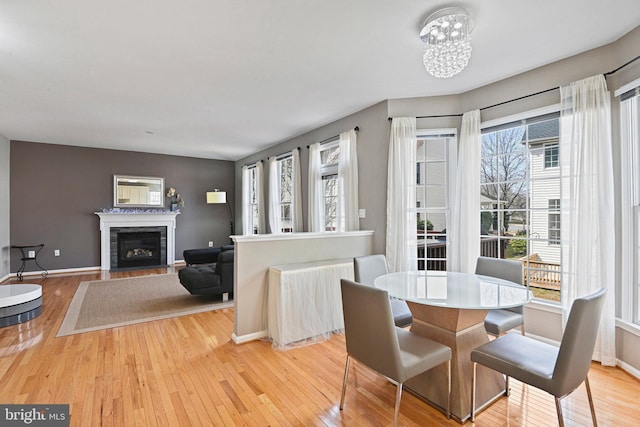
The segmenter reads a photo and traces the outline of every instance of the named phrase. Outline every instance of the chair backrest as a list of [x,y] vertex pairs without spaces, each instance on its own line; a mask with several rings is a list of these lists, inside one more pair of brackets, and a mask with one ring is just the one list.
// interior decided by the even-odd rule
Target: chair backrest
[[373,255],[354,257],[354,277],[356,282],[372,286],[375,279],[380,276],[388,273],[386,260],[385,256],[381,254]]
[[[503,279],[522,285],[524,284],[523,275],[523,265],[520,261],[480,256],[477,260],[475,274],[483,275]],[[509,308],[508,310],[523,314],[523,306]]]
[[598,332],[606,295],[606,289],[601,288],[590,295],[574,300],[570,312],[562,339],[553,374],[551,392],[558,397],[565,396],[577,388],[585,379],[589,370]]
[[396,332],[388,295],[386,291],[345,279],[341,279],[342,302],[344,319],[346,347],[349,355],[374,370],[396,381],[402,382],[406,379],[401,359],[399,344]]

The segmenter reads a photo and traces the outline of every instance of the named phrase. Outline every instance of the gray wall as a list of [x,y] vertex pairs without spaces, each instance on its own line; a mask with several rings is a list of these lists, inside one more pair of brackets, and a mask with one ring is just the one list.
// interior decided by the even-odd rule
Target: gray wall
[[357,146],[359,170],[359,206],[366,210],[366,218],[360,219],[360,230],[374,230],[373,243],[374,253],[383,253],[385,249],[386,219],[386,190],[389,124],[387,118],[387,101],[377,104],[325,126],[299,136],[236,162],[235,174],[236,180],[236,198],[238,202],[236,218],[238,225],[237,232],[241,234],[241,169],[243,165],[255,163],[260,160],[264,160],[265,194],[268,194],[268,157],[284,153],[300,146],[300,154],[302,175],[303,209],[305,231],[307,230],[308,156],[308,145],[336,136],[343,132],[358,126]]
[[[474,109],[486,107],[549,89],[594,75],[607,73],[628,62],[638,55],[640,43],[640,26],[621,38],[610,44],[580,54],[459,95],[397,99],[391,99],[273,147],[258,154],[239,161],[236,167],[236,186],[240,200],[240,165],[286,151],[296,145],[306,145],[329,137],[356,125],[361,129],[358,139],[359,191],[360,206],[367,209],[367,218],[361,221],[361,228],[374,230],[374,253],[385,252],[386,214],[386,185],[389,132],[388,117],[460,114]],[[481,120],[486,121],[560,103],[559,89],[542,94],[491,108],[481,110]],[[527,309],[527,332],[551,340],[559,340],[561,336],[561,317],[557,307]],[[640,336],[618,328],[617,356],[631,368],[640,371],[640,359],[636,355],[640,354]],[[607,77],[608,88],[612,93],[621,86],[640,77],[640,60]],[[612,107],[614,170],[620,171],[619,122],[618,101],[614,98]],[[460,117],[417,119],[417,128],[460,128]],[[304,189],[306,189],[307,160],[308,151],[302,150]],[[611,225],[615,229],[617,245],[616,252],[620,253],[620,238],[623,232],[618,223]],[[620,257],[616,257],[616,282],[619,292],[620,282]],[[620,176],[616,175],[616,204],[620,203]],[[304,210],[306,215],[306,197],[304,201]]]
[[[222,205],[207,205],[205,193],[216,188],[229,191],[229,201],[233,206],[234,200],[233,162],[133,152],[16,141],[10,141],[10,230],[12,244],[46,244],[38,258],[41,265],[50,270],[100,266],[100,244],[99,219],[93,212],[113,206],[113,174],[120,174],[164,177],[166,187],[175,187],[185,200],[185,207],[177,218],[176,237],[176,260],[182,260],[183,249],[205,247],[211,239],[217,245],[229,243],[229,222],[227,209]],[[16,272],[20,265],[19,252],[11,252],[11,271]],[[53,249],[60,249],[61,257],[53,257]],[[35,265],[29,261],[27,271],[36,270]],[[0,192],[7,188],[0,183]]]
[[0,282],[9,274],[10,246],[10,231],[8,226],[9,222],[10,208],[11,200],[9,192],[10,172],[10,143],[8,139],[0,135],[0,199],[5,202],[0,204]]

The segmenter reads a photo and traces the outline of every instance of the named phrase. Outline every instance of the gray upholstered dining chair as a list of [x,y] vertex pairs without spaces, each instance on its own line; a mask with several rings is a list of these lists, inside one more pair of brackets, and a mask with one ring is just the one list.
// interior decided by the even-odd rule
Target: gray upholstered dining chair
[[381,374],[397,386],[393,426],[397,425],[403,385],[405,381],[446,362],[448,374],[447,379],[448,395],[446,413],[450,419],[451,361],[452,353],[449,347],[420,336],[394,325],[388,295],[386,291],[345,279],[341,279],[341,286],[347,356],[340,405],[343,410],[350,363],[352,358]]
[[[523,285],[523,267],[522,262],[518,261],[487,257],[480,256],[477,261],[475,274],[482,275],[503,279]],[[511,308],[489,310],[484,323],[486,330],[490,335],[498,336],[520,325],[522,335],[525,335],[524,324],[524,311],[522,306]]]
[[[373,255],[354,257],[354,278],[356,282],[372,286],[375,279],[380,276],[388,273],[386,259],[384,255],[380,254]],[[396,326],[401,327],[406,327],[411,325],[413,321],[413,316],[406,302],[395,298],[391,298],[390,302],[394,320]]]
[[471,359],[473,363],[471,421],[474,421],[475,411],[476,371],[479,364],[504,374],[506,378],[505,395],[508,395],[509,376],[554,395],[559,425],[564,426],[562,411],[560,400],[574,391],[580,384],[585,383],[593,424],[597,426],[595,411],[588,379],[588,373],[599,327],[606,293],[605,289],[601,288],[590,295],[577,299],[573,302],[561,343],[559,348],[527,337],[515,334],[507,334],[479,347],[471,352]]

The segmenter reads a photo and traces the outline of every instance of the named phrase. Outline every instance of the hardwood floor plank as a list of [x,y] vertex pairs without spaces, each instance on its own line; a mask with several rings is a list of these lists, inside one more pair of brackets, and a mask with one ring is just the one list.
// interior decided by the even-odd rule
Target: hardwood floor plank
[[[70,405],[72,426],[274,426],[376,426],[392,424],[395,387],[371,370],[354,362],[350,371],[344,411],[338,409],[346,357],[344,335],[335,335],[327,341],[286,351],[274,351],[269,341],[258,341],[236,346],[230,339],[233,328],[233,308],[62,337],[56,335],[75,291],[82,281],[166,273],[173,268],[117,273],[96,272],[70,275],[53,275],[28,281],[43,285],[43,314],[29,322],[0,329],[0,403],[57,403]],[[640,418],[640,382],[620,369],[603,367],[593,362],[590,379],[600,426],[635,425]],[[545,393],[512,380],[510,398],[502,398],[476,416],[475,426],[545,426],[557,424],[553,398]],[[400,410],[400,426],[454,426],[459,424],[405,391]],[[567,426],[592,425],[585,388],[581,387],[562,401]]]

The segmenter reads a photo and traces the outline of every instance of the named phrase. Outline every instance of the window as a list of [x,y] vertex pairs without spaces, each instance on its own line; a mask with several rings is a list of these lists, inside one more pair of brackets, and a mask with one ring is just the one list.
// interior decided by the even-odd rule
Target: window
[[544,162],[544,168],[553,168],[559,166],[559,146],[556,144],[552,145],[545,145]]
[[252,230],[252,234],[259,234],[259,212],[257,190],[257,168],[254,167],[249,169],[250,184],[249,209],[250,229]]
[[521,260],[525,267],[525,281],[536,297],[560,302],[561,259],[560,202],[562,198],[559,138],[559,113],[551,113],[522,119],[484,128],[482,132],[481,167],[481,255],[493,257]]
[[416,153],[416,210],[417,224],[418,270],[446,270],[446,260],[449,189],[449,159],[455,157],[452,153],[456,145],[455,130],[437,131],[419,130],[417,134]]
[[293,218],[292,214],[293,192],[293,157],[289,155],[287,157],[277,160],[278,175],[279,183],[279,207],[281,232],[293,232]]
[[243,235],[254,234],[258,234],[263,233],[264,221],[262,212],[263,204],[262,178],[263,171],[262,162],[258,162],[252,165],[242,167],[242,197]]
[[321,159],[321,168],[322,190],[324,205],[324,231],[337,231],[338,197],[338,170],[340,151],[338,140],[324,144],[320,153]]
[[621,301],[620,313],[623,320],[640,325],[640,161],[640,87],[640,81],[636,81],[616,92],[616,96],[620,97],[621,172],[621,227],[624,231],[621,235],[621,243],[622,249],[620,253],[621,263]]
[[548,202],[549,213],[548,216],[548,231],[549,241],[548,241],[550,245],[560,245],[560,199],[550,199]]

